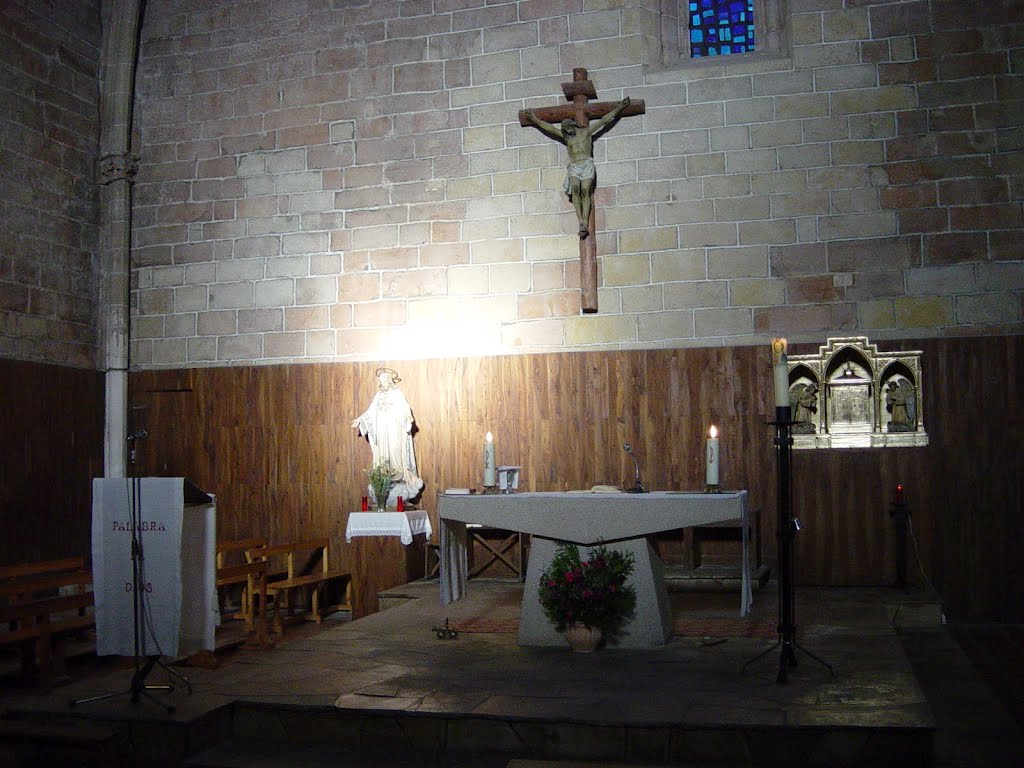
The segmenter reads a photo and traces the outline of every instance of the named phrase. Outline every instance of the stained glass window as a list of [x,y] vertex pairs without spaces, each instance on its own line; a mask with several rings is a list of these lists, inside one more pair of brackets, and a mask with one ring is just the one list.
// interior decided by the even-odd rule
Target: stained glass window
[[695,58],[745,52],[755,50],[754,0],[688,0],[691,57]]

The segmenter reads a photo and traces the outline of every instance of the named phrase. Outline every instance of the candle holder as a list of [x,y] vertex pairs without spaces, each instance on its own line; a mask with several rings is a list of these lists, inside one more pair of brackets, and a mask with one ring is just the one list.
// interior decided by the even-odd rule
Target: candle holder
[[793,546],[796,534],[800,531],[800,521],[793,516],[792,501],[792,467],[791,460],[794,441],[792,435],[792,410],[790,406],[776,406],[776,420],[772,422],[776,430],[775,441],[777,468],[777,492],[778,582],[779,639],[773,646],[751,658],[742,667],[741,674],[745,674],[748,667],[777,648],[781,648],[778,673],[776,681],[780,685],[788,682],[788,670],[797,666],[796,650],[798,649],[827,669],[831,678],[835,675],[833,667],[822,659],[799,644],[795,638],[796,630],[793,579],[794,575]]
[[721,486],[717,484],[706,484],[704,491],[704,493],[722,493]]

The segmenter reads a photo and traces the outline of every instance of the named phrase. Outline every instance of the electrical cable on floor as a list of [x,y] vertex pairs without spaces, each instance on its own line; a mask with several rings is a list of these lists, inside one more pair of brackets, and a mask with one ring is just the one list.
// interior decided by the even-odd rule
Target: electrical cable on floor
[[[932,592],[940,597],[940,601],[944,606],[944,601],[941,594],[936,588],[925,572],[920,555],[918,543],[912,524],[912,515],[906,515],[908,531],[909,531],[914,550],[915,556],[919,571],[923,579]],[[941,614],[942,624],[946,624],[946,616],[944,610]]]

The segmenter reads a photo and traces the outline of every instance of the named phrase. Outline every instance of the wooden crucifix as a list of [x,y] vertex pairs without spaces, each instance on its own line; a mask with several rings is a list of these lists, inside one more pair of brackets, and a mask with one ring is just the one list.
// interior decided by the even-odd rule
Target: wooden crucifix
[[562,84],[563,94],[572,104],[520,111],[518,115],[521,126],[532,126],[567,146],[569,160],[565,189],[576,210],[579,226],[579,248],[581,264],[581,308],[584,313],[597,312],[598,304],[595,223],[595,215],[592,196],[596,183],[596,171],[593,159],[593,141],[619,117],[643,114],[646,108],[643,101],[626,98],[619,102],[589,102],[597,94],[585,68],[575,68],[573,72],[573,81]]

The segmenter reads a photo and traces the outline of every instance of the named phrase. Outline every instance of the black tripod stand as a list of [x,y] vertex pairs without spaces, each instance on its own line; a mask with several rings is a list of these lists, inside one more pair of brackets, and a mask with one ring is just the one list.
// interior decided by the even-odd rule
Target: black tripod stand
[[[184,676],[160,662],[160,654],[147,655],[147,644],[145,634],[147,627],[145,560],[142,536],[142,485],[140,477],[131,476],[125,479],[131,530],[132,595],[134,670],[128,689],[70,701],[69,706],[109,699],[129,694],[133,704],[143,698],[170,714],[175,713],[175,706],[161,701],[149,692],[155,690],[173,692],[174,686],[167,684],[149,684],[145,681],[155,666],[159,665],[171,676],[181,682],[191,695],[191,684]],[[130,463],[134,467],[135,449],[135,440],[146,436],[144,431],[128,436]]]
[[790,406],[776,406],[776,434],[775,441],[777,464],[778,548],[778,581],[779,640],[771,647],[749,660],[742,666],[741,674],[751,665],[781,646],[777,683],[786,683],[788,679],[788,670],[797,666],[796,650],[798,649],[829,670],[830,676],[835,676],[832,666],[799,644],[794,637],[796,632],[793,582],[793,547],[795,536],[800,527],[799,522],[792,514],[792,426]]

